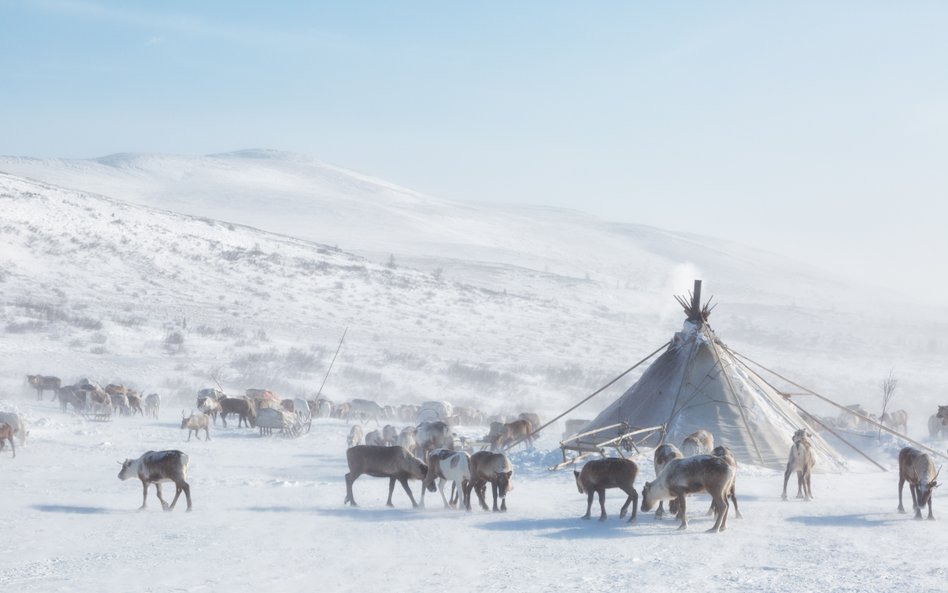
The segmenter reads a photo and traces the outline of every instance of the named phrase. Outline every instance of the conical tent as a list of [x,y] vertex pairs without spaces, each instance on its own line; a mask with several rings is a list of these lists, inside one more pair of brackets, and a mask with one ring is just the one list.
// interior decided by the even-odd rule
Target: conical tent
[[[687,436],[700,429],[710,430],[716,443],[729,446],[739,462],[774,468],[785,467],[794,432],[808,426],[794,406],[773,387],[735,356],[715,335],[707,323],[708,308],[699,309],[697,297],[686,309],[690,314],[681,331],[676,334],[666,349],[633,386],[589,423],[580,433],[596,431],[595,435],[575,442],[578,449],[591,449],[594,442],[602,442],[637,428],[664,426],[664,436],[657,432],[648,445],[657,445],[660,440],[677,445]],[[811,438],[819,465],[824,469],[842,464],[842,457],[818,434]]]

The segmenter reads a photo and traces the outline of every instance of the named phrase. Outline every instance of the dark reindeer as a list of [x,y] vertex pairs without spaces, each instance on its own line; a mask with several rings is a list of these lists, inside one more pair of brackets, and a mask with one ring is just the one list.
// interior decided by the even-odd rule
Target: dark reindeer
[[[139,510],[144,510],[146,506],[148,486],[154,483],[157,496],[164,510],[169,511],[173,509],[181,493],[185,492],[188,513],[192,510],[192,504],[189,485],[186,480],[189,456],[179,450],[169,450],[165,451],[148,451],[139,458],[134,460],[127,459],[123,462],[119,462],[122,467],[117,477],[123,481],[135,477],[139,478],[143,487],[143,501]],[[175,482],[176,493],[172,502],[169,506],[161,495],[160,482]]]
[[611,488],[618,488],[627,494],[627,498],[620,511],[620,519],[625,517],[628,508],[632,503],[632,512],[629,522],[633,522],[637,517],[638,494],[634,487],[634,482],[638,474],[638,465],[633,461],[620,458],[607,458],[590,461],[584,465],[581,471],[573,471],[579,493],[587,493],[587,510],[582,519],[590,519],[594,494],[598,494],[601,511],[599,520],[604,522],[607,518],[605,507],[605,490]]

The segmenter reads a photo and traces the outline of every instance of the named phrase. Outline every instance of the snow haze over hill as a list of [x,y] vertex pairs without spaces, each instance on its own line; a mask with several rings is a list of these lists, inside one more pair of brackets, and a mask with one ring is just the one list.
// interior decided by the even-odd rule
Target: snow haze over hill
[[[729,241],[603,221],[577,211],[473,205],[433,198],[299,155],[268,151],[243,151],[203,157],[133,154],[75,161],[3,157],[0,169],[17,173],[0,177],[4,341],[8,385],[18,385],[27,371],[76,377],[90,375],[168,389],[184,397],[220,376],[228,389],[267,386],[288,395],[310,395],[318,389],[343,329],[350,328],[345,346],[325,390],[339,399],[366,396],[393,403],[443,398],[501,412],[532,408],[554,413],[589,392],[667,340],[683,320],[671,294],[687,292],[695,278],[705,279],[705,295],[718,297],[712,324],[732,346],[840,399],[876,407],[878,383],[891,369],[903,379],[904,405],[922,414],[940,397],[946,346],[944,311],[905,304],[879,291],[844,284],[815,269]],[[590,404],[586,416],[604,407],[612,395]]]

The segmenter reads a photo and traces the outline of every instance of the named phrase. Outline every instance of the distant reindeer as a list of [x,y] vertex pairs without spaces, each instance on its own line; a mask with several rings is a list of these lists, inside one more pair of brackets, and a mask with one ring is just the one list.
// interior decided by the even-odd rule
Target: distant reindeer
[[948,406],[939,405],[936,413],[930,417],[928,424],[930,435],[933,440],[941,437],[948,433]]
[[361,425],[353,425],[351,429],[347,438],[347,444],[348,448],[364,444],[364,434],[363,429]]
[[787,500],[787,485],[791,474],[797,471],[798,481],[798,490],[797,497],[808,501],[813,499],[810,482],[812,469],[815,464],[815,457],[812,450],[812,445],[809,439],[812,435],[805,429],[798,429],[793,437],[793,444],[790,449],[788,462],[786,467],[782,500]]
[[31,375],[27,375],[28,382],[37,392],[37,399],[42,402],[43,398],[43,392],[47,390],[53,391],[55,396],[56,390],[63,386],[60,378],[53,376]]
[[188,443],[190,440],[192,431],[199,441],[200,440],[199,431],[203,429],[206,435],[205,441],[210,441],[209,430],[210,420],[208,416],[199,412],[194,412],[188,417],[184,411],[182,411],[181,429],[188,428]]
[[638,494],[634,487],[634,482],[638,474],[638,465],[633,461],[620,458],[607,458],[590,461],[584,465],[581,471],[573,471],[579,493],[587,493],[587,507],[586,512],[582,519],[590,519],[594,495],[598,494],[601,512],[599,520],[603,521],[607,519],[607,514],[605,508],[605,490],[611,488],[618,488],[627,494],[627,498],[620,511],[620,519],[626,515],[629,505],[632,504],[632,513],[629,522],[633,522],[637,517]]
[[890,413],[889,412],[883,413],[880,419],[881,423],[887,426],[896,432],[907,433],[907,427],[908,413],[904,410],[898,410]]

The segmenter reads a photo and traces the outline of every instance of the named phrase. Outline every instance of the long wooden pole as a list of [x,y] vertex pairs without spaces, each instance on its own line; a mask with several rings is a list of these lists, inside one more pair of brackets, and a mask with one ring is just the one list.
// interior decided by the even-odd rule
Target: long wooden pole
[[318,399],[331,371],[331,370],[345,338],[348,330],[348,325],[344,331],[333,357],[318,391],[315,399]]

